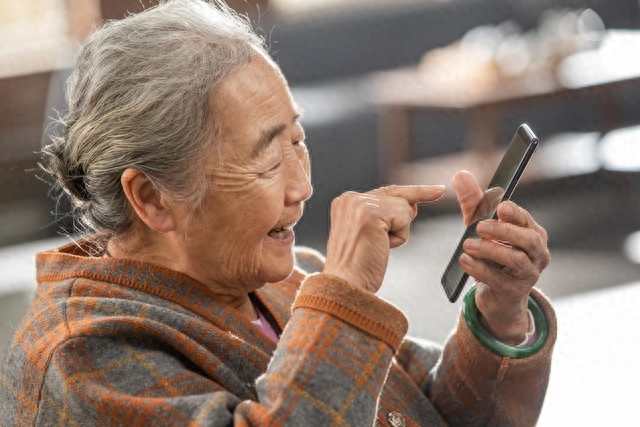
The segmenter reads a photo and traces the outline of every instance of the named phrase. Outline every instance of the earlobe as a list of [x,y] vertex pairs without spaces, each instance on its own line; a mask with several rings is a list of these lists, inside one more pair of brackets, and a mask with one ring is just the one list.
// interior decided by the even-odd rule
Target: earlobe
[[175,230],[175,221],[171,207],[167,200],[155,187],[148,177],[142,172],[134,168],[128,168],[121,174],[121,184],[124,192],[132,208],[141,221],[145,223],[148,227],[157,232],[163,233]]

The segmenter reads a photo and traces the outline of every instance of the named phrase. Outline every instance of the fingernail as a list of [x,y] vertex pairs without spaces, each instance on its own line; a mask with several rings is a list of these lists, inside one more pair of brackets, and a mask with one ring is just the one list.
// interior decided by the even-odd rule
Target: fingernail
[[502,212],[504,215],[511,216],[514,214],[514,210],[513,206],[509,203],[504,203],[502,207]]
[[460,261],[465,264],[469,265],[473,265],[475,261],[474,260],[472,257],[465,253],[463,253],[460,257]]
[[465,241],[465,247],[472,250],[478,249],[480,245],[480,243],[478,239],[470,238]]
[[476,228],[477,232],[479,233],[483,233],[490,234],[493,228],[493,225],[485,221],[480,221],[482,222],[479,222]]

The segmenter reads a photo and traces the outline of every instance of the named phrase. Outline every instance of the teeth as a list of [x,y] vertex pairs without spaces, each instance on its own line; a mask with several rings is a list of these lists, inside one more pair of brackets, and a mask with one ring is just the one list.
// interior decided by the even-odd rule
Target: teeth
[[276,239],[281,239],[285,238],[287,231],[288,230],[275,230],[271,232],[268,234],[272,237]]
[[273,238],[278,239],[283,239],[287,237],[288,233],[292,230],[296,223],[292,223],[292,224],[277,226],[272,229],[268,234]]
[[278,239],[284,239],[287,235],[292,230],[296,224],[295,222],[287,225],[280,225],[273,228],[268,234],[272,237]]

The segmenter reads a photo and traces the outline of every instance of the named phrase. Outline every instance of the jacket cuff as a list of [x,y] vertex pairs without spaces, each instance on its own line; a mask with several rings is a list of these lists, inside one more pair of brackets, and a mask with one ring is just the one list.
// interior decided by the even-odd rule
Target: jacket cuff
[[361,289],[338,277],[322,273],[309,275],[303,282],[292,309],[306,308],[321,311],[336,317],[381,340],[388,344],[394,352],[398,349],[408,329],[408,322],[403,313],[391,304],[379,298],[374,294]]

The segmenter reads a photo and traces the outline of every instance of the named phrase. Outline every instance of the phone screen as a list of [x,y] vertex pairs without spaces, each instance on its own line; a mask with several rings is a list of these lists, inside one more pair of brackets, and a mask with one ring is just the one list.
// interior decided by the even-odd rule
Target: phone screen
[[497,208],[501,202],[510,198],[526,166],[538,143],[538,139],[526,124],[522,124],[515,133],[500,162],[473,216],[471,224],[467,227],[442,276],[441,283],[449,300],[455,303],[466,283],[468,276],[460,266],[459,259],[463,252],[462,246],[464,241],[470,237],[477,237],[476,228],[479,221],[496,217]]

